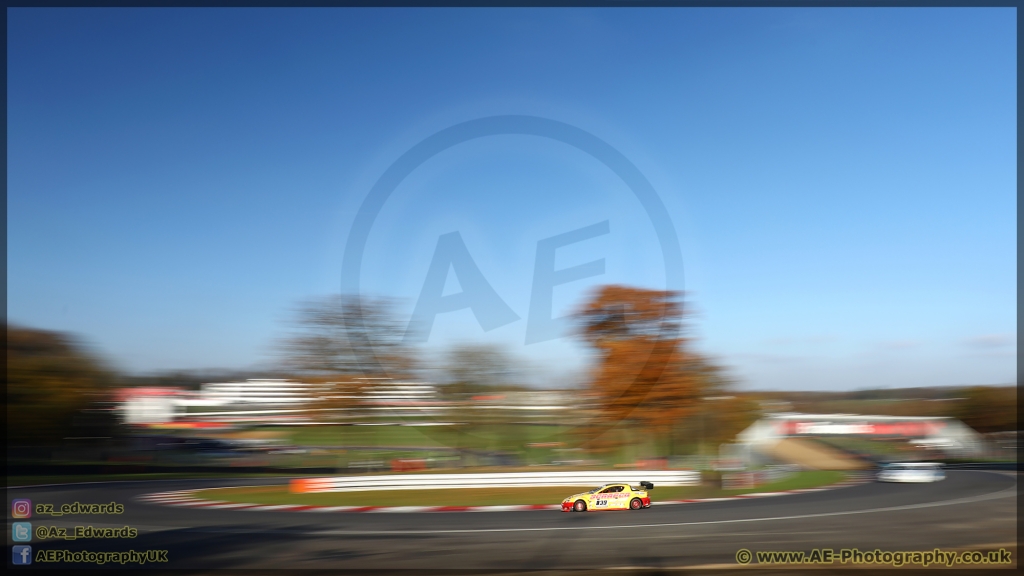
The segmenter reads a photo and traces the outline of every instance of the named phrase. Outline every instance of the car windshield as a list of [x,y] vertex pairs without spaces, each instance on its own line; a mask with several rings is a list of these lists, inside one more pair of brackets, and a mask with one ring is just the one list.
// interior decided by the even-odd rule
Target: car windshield
[[927,464],[910,465],[904,464],[905,465],[893,464],[895,465],[890,465],[889,469],[895,471],[932,471],[936,469],[936,466]]

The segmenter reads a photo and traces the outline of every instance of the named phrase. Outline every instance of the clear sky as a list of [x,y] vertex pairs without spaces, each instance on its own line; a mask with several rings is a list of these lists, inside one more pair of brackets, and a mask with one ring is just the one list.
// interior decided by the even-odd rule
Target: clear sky
[[[462,122],[494,115],[532,115],[570,124],[599,138],[626,157],[654,187],[672,220],[682,253],[684,282],[700,347],[728,366],[745,388],[823,389],[1016,382],[1016,13],[1014,9],[310,9],[9,9],[8,16],[7,315],[13,323],[77,333],[125,371],[267,366],[294,304],[304,297],[341,291],[341,258],[357,211],[374,183],[402,154],[430,135]],[[539,241],[607,220],[609,232],[555,250],[556,270],[603,259],[605,272],[551,288],[554,317],[570,312],[595,286],[610,282],[665,289],[667,273],[653,223],[627,185],[599,160],[562,142],[531,135],[494,135],[459,144],[432,156],[398,184],[374,223],[363,255],[362,293],[398,298],[403,319],[411,318],[442,235],[458,232],[474,266],[517,319],[485,332],[470,308],[438,314],[423,350],[432,352],[459,342],[497,342],[507,347],[538,384],[561,385],[586,363],[586,353],[570,336],[525,345]],[[467,292],[457,270],[449,270],[444,294]]]

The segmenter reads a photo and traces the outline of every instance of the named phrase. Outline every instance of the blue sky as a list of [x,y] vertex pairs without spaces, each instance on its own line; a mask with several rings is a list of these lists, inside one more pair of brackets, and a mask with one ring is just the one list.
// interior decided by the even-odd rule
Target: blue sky
[[[215,9],[10,9],[8,13],[8,319],[14,323],[80,334],[119,367],[130,371],[268,366],[293,305],[304,297],[340,291],[342,252],[356,212],[375,181],[400,155],[430,135],[466,120],[519,113],[553,119],[588,131],[624,154],[652,184],[671,216],[683,255],[685,282],[700,348],[728,366],[744,388],[835,389],[1016,382],[1016,14],[1014,9],[523,9],[351,10]],[[564,385],[586,364],[586,351],[570,337],[524,345],[538,241],[607,220],[610,233],[557,250],[557,269],[604,259],[605,273],[553,288],[554,315],[566,314],[597,285],[612,282],[664,289],[666,274],[652,223],[627,186],[595,158],[562,143],[534,136],[503,135],[462,143],[432,157],[400,183],[374,223],[363,258],[362,291],[397,298],[405,319],[411,315],[440,235],[458,231],[481,274],[521,320],[484,332],[469,309],[439,314],[423,352],[430,354],[459,342],[492,342],[506,346],[535,384]],[[459,292],[456,274],[450,273],[446,293]]]

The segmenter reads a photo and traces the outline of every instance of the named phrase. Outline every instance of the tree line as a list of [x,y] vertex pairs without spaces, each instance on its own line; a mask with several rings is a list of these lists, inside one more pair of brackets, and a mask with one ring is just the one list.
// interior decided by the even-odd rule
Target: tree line
[[[583,387],[572,394],[585,418],[572,440],[593,450],[613,449],[627,437],[621,430],[638,430],[656,441],[665,455],[729,441],[773,404],[786,403],[792,411],[886,413],[903,411],[903,415],[955,416],[981,432],[1016,430],[1016,388],[964,387],[955,400],[880,404],[862,391],[845,393],[741,392],[722,366],[698,351],[690,330],[690,312],[679,293],[613,285],[598,288],[573,314],[575,333],[595,357]],[[401,342],[404,327],[397,319],[392,301],[335,295],[305,300],[296,306],[289,329],[278,344],[279,376],[332,385],[323,408],[351,408],[371,381],[359,377],[423,380],[429,364]],[[53,442],[74,434],[75,423],[88,422],[88,412],[119,386],[183,382],[198,383],[201,377],[184,373],[140,378],[118,373],[70,335],[7,325],[7,400],[9,440],[22,443]],[[443,397],[457,405],[466,398],[497,391],[528,390],[518,378],[513,357],[499,347],[469,344],[450,347],[433,374]],[[465,409],[459,413],[468,420],[477,418]]]

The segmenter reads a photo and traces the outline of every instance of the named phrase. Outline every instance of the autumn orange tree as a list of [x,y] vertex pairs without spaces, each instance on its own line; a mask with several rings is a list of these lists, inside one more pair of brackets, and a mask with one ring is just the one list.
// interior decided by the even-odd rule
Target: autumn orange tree
[[[728,382],[717,367],[692,350],[690,339],[686,337],[685,310],[679,293],[613,285],[601,287],[576,315],[581,335],[597,354],[597,362],[589,383],[589,395],[593,400],[597,416],[589,431],[591,439],[621,422],[639,425],[646,433],[668,441],[670,453],[678,425],[696,413],[706,394],[720,392]],[[612,435],[605,434],[601,440],[601,445],[607,445]]]
[[578,314],[582,336],[598,355],[598,362],[589,383],[601,423],[610,425],[629,419],[641,424],[651,432],[665,434],[673,423],[691,412],[699,396],[695,380],[687,369],[688,356],[683,331],[683,307],[676,293],[613,285],[602,287]]

